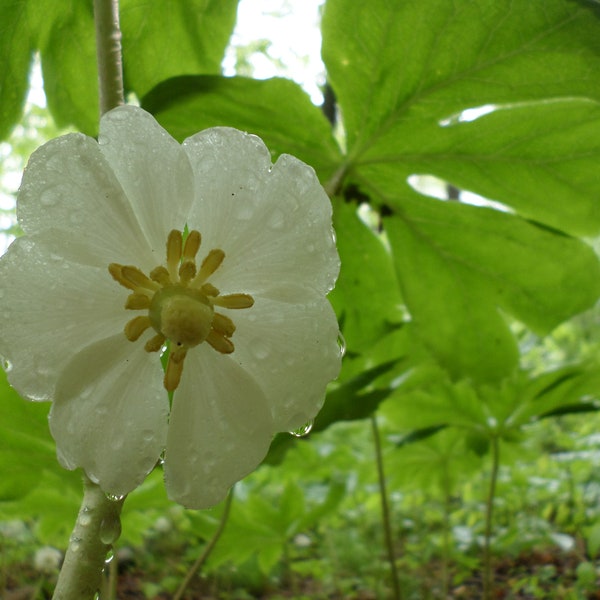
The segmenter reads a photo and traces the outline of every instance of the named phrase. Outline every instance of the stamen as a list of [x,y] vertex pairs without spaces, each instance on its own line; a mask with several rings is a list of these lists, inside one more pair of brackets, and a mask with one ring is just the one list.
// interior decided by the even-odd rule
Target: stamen
[[226,354],[231,354],[234,350],[234,346],[232,342],[226,337],[212,329],[206,339],[206,341],[210,344],[212,348],[221,353]]
[[140,310],[150,308],[151,300],[149,296],[143,293],[136,292],[128,296],[125,306],[126,309],[136,310]]
[[183,250],[183,260],[194,260],[198,251],[200,247],[201,241],[201,234],[196,230],[191,230],[187,236]]
[[148,316],[138,316],[126,323],[124,330],[125,335],[129,341],[136,341],[151,325],[150,320]]
[[235,331],[236,327],[232,320],[224,315],[215,312],[212,323],[212,327],[216,332],[225,336],[226,337],[231,337]]
[[111,275],[119,284],[128,289],[133,290],[137,289],[137,287],[123,277],[122,270],[123,266],[116,263],[109,263],[108,270]]
[[165,286],[173,284],[169,274],[169,273],[164,266],[158,266],[150,272],[150,278],[164,287]]
[[222,307],[232,309],[242,309],[251,307],[254,303],[254,300],[252,296],[248,294],[231,294],[223,296],[218,296],[212,299],[213,304]]
[[172,280],[176,280],[177,269],[182,255],[182,233],[177,230],[172,230],[168,235],[166,255],[167,257],[167,269],[171,276]]
[[194,261],[190,259],[185,259],[179,268],[179,276],[182,283],[186,284],[194,278],[196,274],[196,265]]
[[218,289],[209,283],[204,283],[200,289],[201,293],[207,296],[218,296],[220,292],[219,291]]
[[144,348],[146,352],[158,352],[162,347],[166,340],[165,336],[161,334],[157,334],[149,340],[145,344]]
[[136,287],[130,288],[136,291],[138,287],[153,291],[160,289],[160,285],[150,279],[140,270],[136,267],[127,265],[121,267],[121,274],[124,279]]
[[200,269],[194,281],[195,284],[201,284],[219,268],[225,257],[225,253],[220,249],[212,249],[203,261]]
[[168,392],[173,392],[178,386],[180,382],[183,369],[184,360],[188,350],[184,348],[177,348],[176,350],[172,350],[169,356],[164,378],[164,386]]

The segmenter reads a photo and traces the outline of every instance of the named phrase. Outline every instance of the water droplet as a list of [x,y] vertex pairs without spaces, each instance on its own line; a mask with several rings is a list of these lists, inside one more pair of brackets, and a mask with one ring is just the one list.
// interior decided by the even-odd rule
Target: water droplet
[[269,354],[269,347],[265,341],[260,338],[256,338],[251,344],[250,348],[252,353],[256,359],[261,360],[265,359]]
[[300,427],[293,430],[289,432],[292,436],[297,437],[303,437],[309,434],[312,429],[314,421],[312,419]]
[[273,230],[279,230],[283,229],[286,223],[285,215],[280,209],[276,208],[270,215],[267,221],[267,226]]
[[73,536],[70,539],[69,549],[73,552],[78,553],[81,547],[81,538],[80,538]]
[[99,537],[102,543],[107,544],[112,544],[118,539],[121,533],[121,522],[118,515],[111,515],[104,518],[100,524]]
[[2,366],[6,373],[8,373],[12,370],[13,366],[12,362],[10,360],[3,358],[2,359]]
[[123,500],[123,498],[126,496],[122,495],[106,494],[107,499],[108,499],[115,502]]
[[59,197],[57,193],[52,189],[48,189],[43,192],[40,197],[40,203],[45,207],[50,207],[56,205]]
[[339,349],[340,357],[344,358],[346,351],[346,342],[344,337],[341,331],[340,331],[337,338],[337,342]]
[[84,512],[83,514],[80,514],[79,519],[79,524],[84,527],[88,527],[92,520],[90,514]]
[[112,549],[110,549],[107,553],[105,560],[105,564],[107,564],[107,565],[111,563],[114,557],[114,553]]

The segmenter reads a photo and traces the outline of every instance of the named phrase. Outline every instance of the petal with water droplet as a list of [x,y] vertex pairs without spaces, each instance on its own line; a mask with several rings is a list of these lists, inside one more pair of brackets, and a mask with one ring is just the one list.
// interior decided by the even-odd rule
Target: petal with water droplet
[[223,499],[231,485],[255,469],[267,453],[273,434],[271,415],[263,393],[257,382],[227,356],[218,354],[205,347],[199,347],[197,352],[190,351],[179,388],[174,394],[165,459],[165,478],[169,497],[189,508],[204,508],[212,506]]
[[[162,386],[162,371],[155,355],[145,352],[142,345],[132,344],[120,334],[91,345],[78,353],[68,365],[58,383],[49,419],[51,432],[56,441],[59,459],[65,468],[72,469],[82,467],[90,478],[98,482],[104,492],[119,496],[127,494],[140,484],[155,465],[166,442],[168,407],[168,397]],[[146,436],[149,429],[155,433],[153,439]]]

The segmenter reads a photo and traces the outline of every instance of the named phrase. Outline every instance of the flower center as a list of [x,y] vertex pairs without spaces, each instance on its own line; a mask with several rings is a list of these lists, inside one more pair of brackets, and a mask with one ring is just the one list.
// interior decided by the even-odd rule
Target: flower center
[[149,328],[153,328],[156,334],[145,343],[146,352],[158,352],[169,340],[170,350],[164,381],[165,388],[172,392],[178,387],[183,369],[184,360],[188,350],[206,341],[215,350],[224,354],[232,353],[235,349],[231,339],[236,327],[229,317],[215,311],[214,307],[237,309],[249,308],[255,303],[251,295],[242,293],[221,296],[219,290],[207,282],[209,277],[219,268],[226,256],[221,249],[211,249],[197,269],[196,256],[200,247],[201,235],[197,230],[190,231],[184,243],[182,231],[172,230],[167,238],[166,265],[157,266],[148,276],[136,267],[111,263],[108,269],[113,278],[121,285],[131,291],[125,304],[125,309],[146,311],[144,315],[136,316],[125,324],[124,333],[128,340],[135,341]]

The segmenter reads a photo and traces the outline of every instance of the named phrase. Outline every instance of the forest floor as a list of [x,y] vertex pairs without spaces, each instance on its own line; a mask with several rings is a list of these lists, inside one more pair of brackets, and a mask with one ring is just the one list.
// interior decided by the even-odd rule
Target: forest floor
[[[597,578],[583,587],[577,569],[582,560],[574,553],[567,553],[554,550],[526,552],[514,558],[496,557],[492,600],[600,600],[600,583]],[[317,600],[385,600],[392,597],[391,593],[384,596],[369,589],[359,589],[343,593],[327,590],[323,584],[313,579],[297,579],[293,586],[279,586],[261,590],[245,590],[232,585],[223,586],[223,579],[218,584],[210,578],[194,578],[184,596],[185,600],[282,600],[286,599]],[[402,596],[407,600],[481,600],[483,596],[483,581],[480,573],[462,574],[461,583],[450,586],[447,595],[440,591],[439,583],[432,578],[439,575],[438,565],[430,565],[431,581],[424,580],[420,581],[420,590],[414,590]],[[30,566],[20,565],[8,574],[4,591],[0,596],[1,600],[46,600],[51,598],[52,585],[31,584],[40,578]],[[121,600],[172,600],[173,594],[162,592],[150,597],[144,590],[145,574],[133,564],[119,566],[116,599]]]

